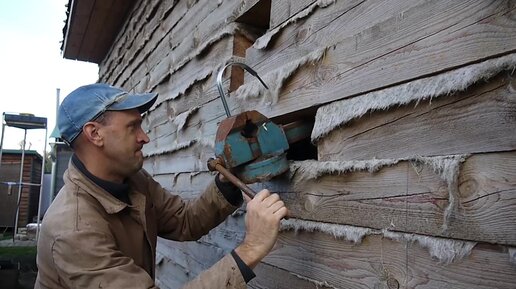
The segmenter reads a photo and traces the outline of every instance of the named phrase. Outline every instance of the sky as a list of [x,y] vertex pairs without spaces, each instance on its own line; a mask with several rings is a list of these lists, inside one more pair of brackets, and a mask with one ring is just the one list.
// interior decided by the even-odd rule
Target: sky
[[[62,31],[66,17],[66,5],[69,0],[0,0],[0,115],[4,113],[30,113],[40,117],[46,117],[48,122],[48,136],[55,126],[56,102],[56,89],[60,87],[60,100],[77,87],[87,84],[96,82],[98,78],[98,64],[79,61],[63,59],[60,48],[63,38]],[[46,130],[40,129],[27,130],[26,149],[36,150],[42,155]],[[4,149],[20,149],[24,133],[23,129],[6,127],[4,137]],[[51,148],[47,144],[47,151]]]

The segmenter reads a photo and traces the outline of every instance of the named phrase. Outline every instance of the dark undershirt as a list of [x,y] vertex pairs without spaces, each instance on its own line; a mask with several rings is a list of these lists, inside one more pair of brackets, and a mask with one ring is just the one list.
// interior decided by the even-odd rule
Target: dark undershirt
[[[130,186],[126,183],[116,183],[104,180],[97,177],[90,173],[74,153],[72,159],[73,164],[86,176],[96,184],[119,200],[131,206],[129,195]],[[243,198],[240,190],[230,182],[223,182],[219,180],[219,174],[215,178],[216,185],[221,193],[230,204],[234,206],[238,206],[242,204]],[[236,262],[243,277],[246,283],[248,282],[256,276],[250,267],[247,266],[234,250],[230,253]]]
[[112,195],[119,200],[131,206],[131,202],[129,196],[129,188],[130,190],[129,184],[125,183],[117,183],[104,180],[97,177],[90,173],[86,168],[83,163],[79,160],[75,154],[72,154],[72,160],[73,164],[85,175],[96,184]]

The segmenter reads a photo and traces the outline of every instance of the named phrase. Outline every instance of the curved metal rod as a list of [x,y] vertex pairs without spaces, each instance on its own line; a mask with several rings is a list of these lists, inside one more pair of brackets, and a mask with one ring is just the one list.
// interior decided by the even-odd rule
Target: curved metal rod
[[269,89],[267,85],[264,82],[259,76],[256,71],[255,72],[252,68],[245,64],[240,62],[230,62],[224,66],[219,72],[217,76],[217,85],[218,89],[227,117],[231,116],[229,108],[227,104],[223,87],[222,81],[222,77],[224,72],[227,67],[234,65],[240,66],[242,68],[246,70],[252,75],[258,79],[266,89]]

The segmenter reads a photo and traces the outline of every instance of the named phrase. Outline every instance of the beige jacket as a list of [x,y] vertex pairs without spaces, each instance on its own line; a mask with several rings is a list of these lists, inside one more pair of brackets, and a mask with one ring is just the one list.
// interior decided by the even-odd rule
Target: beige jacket
[[[236,207],[230,205],[212,182],[197,201],[186,202],[177,196],[167,193],[149,174],[142,170],[129,180],[131,189],[129,195],[132,205],[128,205],[120,201],[94,183],[71,163],[64,176],[65,184],[48,210],[43,221],[38,244],[37,264],[39,269],[35,288],[124,288],[157,288],[154,283],[155,261],[155,250],[158,235],[168,239],[184,241],[197,239],[224,220]],[[187,284],[183,288],[246,288],[245,282],[232,256],[227,255],[212,267]]]

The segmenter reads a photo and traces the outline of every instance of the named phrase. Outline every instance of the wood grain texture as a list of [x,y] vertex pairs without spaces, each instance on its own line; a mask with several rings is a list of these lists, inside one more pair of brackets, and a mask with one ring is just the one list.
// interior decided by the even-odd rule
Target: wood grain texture
[[247,52],[248,61],[262,76],[272,69],[281,68],[282,64],[287,63],[321,47],[329,47],[323,60],[318,64],[303,68],[291,77],[282,89],[277,103],[270,106],[260,104],[260,100],[246,101],[246,105],[252,105],[269,117],[280,115],[404,82],[512,51],[516,45],[516,23],[512,17],[516,3],[509,1],[444,1],[387,1],[363,2],[350,8],[349,2],[338,1],[329,8],[316,10],[312,16],[299,25],[289,26],[282,32],[286,39],[283,43],[279,36],[270,49],[257,51],[251,47]]
[[272,29],[281,24],[316,1],[317,0],[272,0],[271,2],[270,21],[269,28]]
[[376,173],[358,172],[326,176],[294,185],[286,178],[254,187],[264,186],[280,194],[293,217],[303,219],[331,223],[343,224],[380,229],[388,228],[397,231],[501,244],[516,245],[516,173],[516,151],[511,152],[473,155],[462,165],[459,176],[459,208],[452,215],[447,231],[443,231],[443,213],[449,204],[448,188],[446,183],[428,167],[405,161],[390,167],[385,167]]
[[447,265],[441,265],[430,257],[427,251],[416,243],[408,243],[394,241],[380,236],[367,236],[359,246],[342,240],[337,240],[330,236],[321,233],[293,232],[286,232],[281,234],[275,250],[264,259],[265,263],[320,282],[325,282],[335,288],[348,288],[352,289],[365,288],[399,288],[393,285],[398,284],[400,288],[483,288],[514,288],[516,284],[516,269],[510,264],[506,247],[485,245],[478,245],[472,250],[471,255],[460,261]]
[[189,172],[206,171],[208,170],[206,164],[209,158],[214,156],[213,150],[207,151],[204,146],[194,145],[193,146],[176,151],[175,152],[152,156],[147,158],[145,168],[148,172],[154,175]]
[[135,60],[134,57],[148,41],[149,37],[157,26],[165,10],[167,11],[173,8],[177,1],[168,1],[165,3],[155,0],[145,5],[140,3],[136,4],[114,41],[99,68],[99,75],[101,80],[110,83],[115,83],[115,78],[112,74],[119,69],[127,67]]
[[208,185],[208,184],[214,180],[216,173],[212,172],[200,171],[202,172],[189,172],[177,173],[158,175],[153,176],[154,179],[161,184],[162,187],[168,191],[172,192],[179,195],[184,198],[189,199],[195,198],[200,196],[200,195]]
[[265,263],[261,263],[253,270],[257,277],[252,280],[248,284],[248,288],[259,289],[290,289],[294,288],[313,289],[328,289],[333,288],[326,286],[317,284],[302,278],[308,278],[293,275],[288,271]]
[[[130,24],[139,28],[139,30],[129,33],[116,44],[120,48],[116,49],[121,52],[115,54],[106,59],[105,69],[101,75],[101,78],[105,79],[111,83],[117,83],[117,79],[127,70],[129,65],[139,65],[143,60],[150,61],[148,53],[153,52],[160,44],[171,48],[167,42],[170,39],[166,36],[181,22],[188,12],[194,13],[203,8],[208,9],[214,6],[204,5],[195,5],[195,2],[187,1],[180,1],[176,4],[169,0],[168,5],[172,5],[173,10],[169,13],[162,15],[166,17],[159,22],[159,26],[155,26],[147,29],[148,36],[142,30],[145,26],[149,12],[145,14],[140,11],[144,9],[150,9],[147,7],[139,7],[140,16],[130,18]],[[151,38],[146,38],[146,42],[134,47],[134,41],[138,36],[142,37],[151,36]],[[206,1],[199,4],[210,4]],[[202,20],[202,14],[199,14],[200,20]],[[135,54],[137,49],[141,53]]]
[[194,278],[201,272],[207,269],[228,253],[222,249],[211,245],[197,242],[176,242],[163,239],[160,238],[158,242],[157,253],[163,257],[158,263],[156,267],[156,273],[157,279],[162,288],[180,288],[185,283]]
[[[196,14],[186,15],[183,20],[178,26],[176,30],[161,36],[167,39],[165,47],[156,47],[149,60],[144,65],[140,65],[133,73],[129,72],[128,77],[135,79],[129,82],[133,88],[142,77],[133,77],[133,75],[139,75],[156,74],[155,70],[160,71],[164,65],[172,72],[181,68],[190,58],[194,59],[197,55],[191,53],[200,53],[199,49],[205,46],[211,39],[216,34],[229,26],[226,20],[234,15],[235,11],[239,9],[240,5],[240,1],[233,0],[231,1],[225,1],[218,5],[217,2],[212,1],[201,6],[203,9]],[[162,78],[155,82],[150,82],[145,89],[152,89],[164,79]],[[209,7],[215,5],[215,7]]]
[[505,72],[487,83],[483,82],[463,92],[429,101],[425,101],[418,104],[410,103],[401,107],[396,106],[386,111],[374,112],[367,114],[363,117],[355,120],[332,132],[318,143],[318,150],[319,160],[325,161],[334,160],[395,159],[404,158],[415,156],[424,156],[464,154],[516,150],[516,133],[508,133],[516,131],[516,93],[513,88],[515,80]]
[[[106,72],[110,76],[102,76],[112,82],[129,90],[146,91],[154,89],[156,85],[166,80],[167,74],[159,75],[163,72],[174,71],[179,69],[191,59],[195,59],[195,55],[190,55],[206,45],[206,43],[215,35],[228,27],[228,23],[237,18],[239,14],[245,12],[246,2],[234,0],[221,2],[211,1],[201,1],[194,3],[181,1],[171,8],[159,6],[158,15],[150,19],[158,19],[160,25],[148,26],[147,31],[141,31],[144,39],[138,47],[131,47],[133,55],[125,56],[125,59],[131,59],[127,64],[112,68],[110,73]],[[245,35],[252,35],[251,32]],[[215,57],[220,62],[224,62]],[[161,76],[156,79],[156,75]]]

